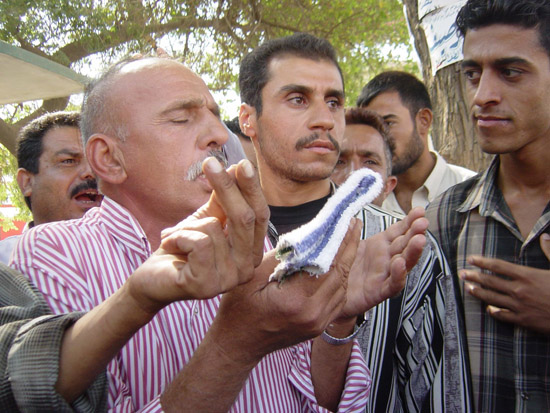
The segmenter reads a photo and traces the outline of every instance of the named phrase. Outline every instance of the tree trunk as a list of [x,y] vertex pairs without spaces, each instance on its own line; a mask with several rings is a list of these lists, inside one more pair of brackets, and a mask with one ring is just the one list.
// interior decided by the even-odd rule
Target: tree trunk
[[469,114],[465,98],[463,79],[460,75],[460,68],[458,63],[447,66],[437,71],[436,75],[432,77],[432,69],[429,49],[424,31],[420,24],[418,16],[418,0],[403,0],[405,8],[405,15],[414,39],[415,48],[420,58],[423,78],[431,96],[434,115],[432,130],[432,139],[435,149],[444,156],[447,161],[477,171],[485,169],[493,156],[484,153],[476,142],[474,129]]

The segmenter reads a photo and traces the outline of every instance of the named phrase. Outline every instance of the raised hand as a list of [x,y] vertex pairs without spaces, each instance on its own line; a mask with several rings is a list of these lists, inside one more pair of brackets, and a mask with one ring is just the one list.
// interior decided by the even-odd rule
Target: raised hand
[[223,296],[218,314],[211,329],[215,333],[220,346],[241,354],[242,357],[258,361],[266,354],[278,349],[318,336],[341,311],[346,299],[347,280],[357,249],[360,232],[360,224],[354,220],[342,243],[329,272],[318,277],[312,276],[308,273],[295,274],[282,283],[268,282],[269,277],[277,263],[274,257],[274,251],[266,255],[263,262],[257,269],[253,280],[234,289]]
[[243,161],[228,171],[224,170],[215,158],[208,158],[203,165],[203,170],[214,190],[209,201],[194,214],[173,227],[163,231],[160,248],[130,277],[131,292],[146,310],[155,312],[164,306],[176,300],[209,298],[229,290],[253,277],[255,268],[261,261],[264,241],[269,215],[269,210],[262,193],[257,176],[248,160]]
[[418,261],[426,243],[425,232],[428,226],[428,222],[424,217],[424,209],[414,207],[404,219],[394,224],[384,231],[374,235],[360,242],[356,257],[349,277],[347,302],[340,317],[344,318],[351,317],[361,314],[400,292],[405,286],[407,273]]

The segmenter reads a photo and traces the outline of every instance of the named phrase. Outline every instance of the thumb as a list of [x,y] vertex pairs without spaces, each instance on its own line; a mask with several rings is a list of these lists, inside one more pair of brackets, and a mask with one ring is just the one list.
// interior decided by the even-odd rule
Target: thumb
[[550,260],[550,234],[546,233],[543,233],[540,238],[540,242],[541,248],[547,258]]

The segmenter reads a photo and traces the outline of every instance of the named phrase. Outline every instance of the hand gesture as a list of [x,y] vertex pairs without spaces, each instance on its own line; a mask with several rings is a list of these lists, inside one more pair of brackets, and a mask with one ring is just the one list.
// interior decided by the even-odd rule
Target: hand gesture
[[269,217],[269,210],[253,167],[248,160],[241,161],[237,166],[226,172],[215,158],[208,158],[203,165],[203,170],[214,190],[208,202],[195,213],[172,228],[163,231],[160,248],[130,277],[131,292],[146,310],[155,312],[171,302],[184,299],[200,299],[213,297],[253,278],[255,267],[260,264],[263,254],[263,244]]
[[267,354],[275,350],[293,345],[308,339],[318,336],[341,311],[346,299],[347,280],[358,246],[360,231],[360,225],[357,220],[353,220],[328,273],[316,277],[304,272],[292,275],[281,284],[267,281],[277,263],[273,251],[266,255],[261,265],[257,268],[253,279],[225,294],[222,299],[218,314],[209,332],[216,335],[216,342],[230,354],[238,353],[243,359],[257,361]]
[[356,316],[365,312],[387,299],[399,293],[405,286],[407,273],[417,262],[421,255],[426,242],[425,233],[429,223],[424,217],[424,209],[414,207],[404,219],[394,224],[384,231],[361,241],[349,277],[347,302],[340,317],[344,318]]
[[[487,313],[498,320],[515,324],[550,335],[550,270],[545,270],[514,264],[503,260],[478,256],[472,256],[468,258],[468,263],[479,267],[482,271],[470,270],[461,270],[459,275],[465,282],[465,291],[487,303]],[[546,257],[550,260],[550,237],[544,233],[540,238],[540,245]],[[488,270],[496,275],[488,274]]]

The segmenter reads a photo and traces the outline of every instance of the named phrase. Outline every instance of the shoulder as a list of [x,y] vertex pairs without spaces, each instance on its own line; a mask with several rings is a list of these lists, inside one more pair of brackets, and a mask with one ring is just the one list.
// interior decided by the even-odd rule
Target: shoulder
[[436,211],[439,213],[446,213],[450,211],[455,211],[466,199],[469,195],[472,189],[479,182],[481,175],[477,174],[449,188],[437,197],[427,206],[427,215],[432,211]]
[[474,171],[461,166],[451,164],[447,164],[448,169],[460,182],[472,177],[478,174]]

